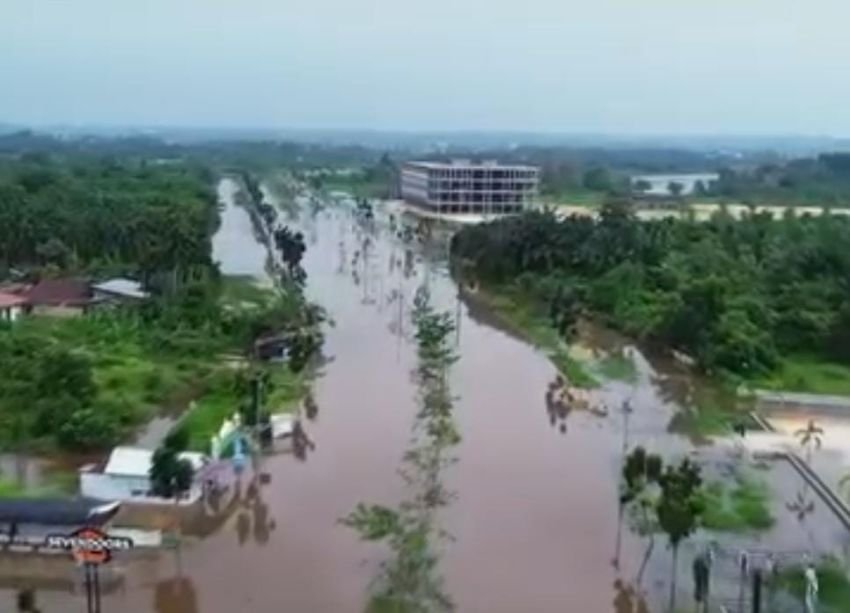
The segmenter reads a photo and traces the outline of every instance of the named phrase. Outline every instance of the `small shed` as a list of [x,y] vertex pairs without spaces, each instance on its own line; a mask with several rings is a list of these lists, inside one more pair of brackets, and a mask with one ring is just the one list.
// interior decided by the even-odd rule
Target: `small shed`
[[[101,471],[97,471],[95,465],[82,468],[80,476],[81,495],[96,498],[127,501],[158,502],[163,500],[151,495],[151,483],[149,475],[153,460],[153,450],[124,446],[120,446],[113,449],[106,464]],[[190,461],[196,472],[208,462],[204,454],[193,452],[181,452],[178,457]],[[201,493],[194,485],[188,497],[191,502]]]

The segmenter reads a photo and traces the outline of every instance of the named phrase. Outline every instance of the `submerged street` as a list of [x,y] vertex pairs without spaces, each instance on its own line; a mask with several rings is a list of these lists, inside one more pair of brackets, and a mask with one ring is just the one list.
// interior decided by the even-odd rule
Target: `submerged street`
[[[385,550],[360,541],[355,533],[338,522],[360,502],[392,502],[401,497],[403,484],[397,473],[415,409],[414,359],[409,312],[415,288],[428,283],[435,305],[457,317],[457,354],[452,383],[462,438],[457,465],[450,469],[450,485],[458,495],[445,514],[444,524],[455,540],[446,543],[443,569],[448,591],[462,611],[517,611],[610,610],[615,597],[613,558],[617,518],[618,433],[587,413],[572,416],[566,436],[551,427],[544,402],[546,386],[557,374],[545,355],[471,315],[448,272],[444,248],[425,254],[415,241],[406,246],[380,213],[370,233],[359,226],[350,207],[331,207],[297,220],[309,242],[304,264],[308,277],[308,296],[326,309],[334,325],[327,327],[324,353],[327,359],[314,385],[319,414],[306,428],[316,447],[302,463],[289,454],[266,458],[261,470],[270,474],[270,482],[258,489],[268,514],[267,527],[251,524],[258,514],[240,510],[215,532],[185,545],[181,554],[182,580],[177,581],[174,555],[166,551],[149,560],[134,560],[126,565],[123,588],[105,599],[106,610],[155,611],[159,613],[229,613],[233,611],[362,611],[368,587]],[[265,253],[256,249],[247,215],[229,202],[215,250],[225,272],[249,273],[264,276]],[[227,199],[234,193],[225,182],[219,194]],[[234,241],[234,227],[243,229],[242,242]]]

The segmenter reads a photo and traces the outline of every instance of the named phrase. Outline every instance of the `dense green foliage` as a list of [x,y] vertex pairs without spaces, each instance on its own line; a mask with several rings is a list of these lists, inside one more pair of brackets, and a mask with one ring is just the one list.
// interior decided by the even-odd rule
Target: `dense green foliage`
[[[778,365],[780,353],[808,353],[833,360],[850,361],[850,253],[844,247],[850,240],[850,219],[837,216],[812,217],[788,215],[776,220],[766,213],[751,214],[738,221],[721,211],[705,223],[683,220],[636,221],[625,203],[614,201],[607,203],[599,219],[572,217],[560,220],[550,213],[536,212],[463,229],[453,240],[452,253],[464,262],[464,271],[491,285],[516,287],[545,304],[553,304],[567,289],[578,297],[584,309],[636,337],[658,341],[695,356],[706,370],[752,375],[769,372]],[[554,308],[553,325],[561,327]]]
[[785,164],[765,164],[749,169],[721,169],[718,180],[709,186],[708,193],[730,201],[758,204],[781,204],[823,207],[850,205],[850,153],[827,153],[814,158],[797,159]]
[[[233,375],[225,354],[251,351],[253,338],[270,332],[310,336],[310,352],[322,337],[316,330],[321,318],[307,313],[309,309],[298,294],[278,294],[270,290],[257,294],[251,302],[244,299],[235,304],[221,297],[219,283],[190,284],[175,294],[161,298],[143,308],[99,312],[78,318],[27,317],[0,332],[0,421],[4,424],[0,446],[13,447],[38,439],[75,449],[103,447],[123,439],[136,427],[163,409],[180,408],[192,398],[199,398],[199,408],[211,407],[221,395],[221,381],[230,381]],[[234,402],[224,409],[224,416],[238,407],[233,394],[224,395]]]
[[42,156],[24,156],[14,161],[0,162],[0,266],[41,267],[49,265],[63,269],[103,269],[137,273],[145,277],[162,272],[187,274],[195,268],[210,266],[210,238],[217,222],[217,205],[211,186],[211,175],[202,169],[183,164],[159,164],[144,161],[92,160],[65,160]]
[[[123,439],[159,412],[183,409],[194,399],[202,407],[216,404],[203,399],[218,394],[221,375],[230,381],[232,353],[253,355],[257,337],[281,335],[289,341],[292,369],[301,370],[321,343],[321,312],[305,300],[303,292],[281,287],[264,291],[243,280],[222,280],[212,260],[211,238],[219,223],[212,172],[179,160],[152,160],[135,157],[101,157],[64,151],[60,154],[24,154],[0,160],[0,282],[21,271],[28,282],[46,276],[101,278],[116,272],[142,279],[153,296],[142,304],[95,309],[80,317],[25,316],[12,325],[0,324],[0,448],[31,449],[34,443],[76,450],[104,448]],[[303,250],[291,255],[292,266],[298,266]],[[206,437],[207,421],[194,438]]]
[[749,530],[762,530],[772,527],[775,522],[770,510],[770,491],[766,482],[742,475],[737,475],[733,487],[725,487],[721,481],[713,481],[705,486],[703,492],[704,515],[701,523],[706,529],[737,532]]
[[188,443],[188,434],[186,430],[178,429],[171,433],[154,452],[149,473],[151,484],[152,493],[163,498],[178,498],[186,493],[191,487],[194,475],[194,470],[190,461],[179,457],[180,452],[184,451]]

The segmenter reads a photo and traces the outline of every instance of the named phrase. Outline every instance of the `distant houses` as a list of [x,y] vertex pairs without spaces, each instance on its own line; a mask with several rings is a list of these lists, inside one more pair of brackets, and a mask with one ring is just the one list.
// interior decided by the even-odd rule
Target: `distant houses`
[[58,317],[73,317],[82,315],[94,309],[114,307],[141,303],[151,296],[139,282],[130,279],[116,278],[94,283],[84,279],[70,278],[58,278],[56,279],[43,279],[33,284],[24,284],[20,283],[0,285],[0,321],[13,322],[25,314],[44,315]]
[[86,281],[78,279],[43,279],[24,292],[22,296],[26,299],[28,312],[38,315],[47,315],[67,317],[81,315],[92,306],[92,294],[90,286]]

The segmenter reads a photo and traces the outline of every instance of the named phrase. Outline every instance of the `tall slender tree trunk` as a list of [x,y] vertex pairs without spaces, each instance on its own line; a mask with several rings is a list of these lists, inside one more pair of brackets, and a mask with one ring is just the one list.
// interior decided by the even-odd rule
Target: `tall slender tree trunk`
[[615,550],[614,565],[615,569],[619,569],[620,565],[621,544],[622,536],[622,529],[624,505],[621,500],[618,507],[618,524],[617,529]]
[[642,583],[644,573],[649,560],[654,550],[654,545],[655,539],[653,535],[650,535],[649,539],[649,543],[638,571],[635,582],[638,587],[640,587]]
[[673,613],[675,606],[677,579],[678,545],[673,545],[672,558],[671,581],[669,607],[670,613]]

